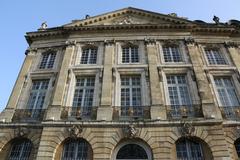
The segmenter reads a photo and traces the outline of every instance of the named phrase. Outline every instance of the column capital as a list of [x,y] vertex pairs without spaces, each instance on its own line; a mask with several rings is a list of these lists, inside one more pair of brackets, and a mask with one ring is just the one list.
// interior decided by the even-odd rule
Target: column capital
[[25,55],[27,55],[31,53],[32,53],[32,54],[37,52],[37,48],[28,47],[25,52]]
[[155,45],[156,43],[156,39],[145,38],[144,41],[146,45]]
[[115,45],[115,39],[109,40],[105,39],[104,42],[105,47],[106,46],[110,46]]
[[185,37],[184,41],[186,45],[197,45],[197,43],[196,43],[194,38],[190,37],[186,38]]
[[65,43],[68,48],[69,45],[69,47],[77,45],[76,44],[76,40],[67,40]]
[[239,45],[235,42],[229,41],[225,41],[224,44],[226,48],[237,48],[238,46]]

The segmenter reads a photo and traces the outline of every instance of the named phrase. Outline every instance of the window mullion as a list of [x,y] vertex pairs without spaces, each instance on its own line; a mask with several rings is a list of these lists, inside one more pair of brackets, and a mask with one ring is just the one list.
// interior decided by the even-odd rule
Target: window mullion
[[128,51],[129,55],[128,53],[129,63],[132,63],[131,56],[131,47],[128,48]]
[[84,85],[82,89],[83,89],[82,97],[81,108],[81,110],[84,106],[85,100],[86,88],[87,82],[87,78],[84,78]]
[[132,78],[129,78],[129,85],[130,83],[129,88],[129,90],[130,94],[129,92],[130,98],[130,106],[133,106],[132,99],[133,98],[132,95],[132,87],[133,89],[132,82]]
[[172,52],[172,48],[171,47],[167,47],[169,48],[169,52],[171,60],[171,62],[174,62],[174,60]]

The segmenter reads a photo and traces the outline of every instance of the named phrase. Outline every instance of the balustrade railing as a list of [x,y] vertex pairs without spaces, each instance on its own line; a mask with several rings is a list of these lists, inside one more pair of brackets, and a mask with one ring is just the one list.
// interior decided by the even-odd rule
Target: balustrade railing
[[46,109],[16,109],[12,119],[12,121],[27,121],[25,122],[32,121],[39,121],[43,120]]
[[199,104],[192,104],[188,105],[167,105],[166,107],[167,111],[167,115],[169,119],[173,119],[190,118],[196,118],[203,117],[201,105]]
[[82,119],[89,120],[94,120],[96,119],[97,111],[97,107],[91,106],[83,106],[81,107],[63,107],[61,113],[61,119],[76,120],[84,120]]
[[224,119],[235,120],[240,120],[240,106],[220,106],[220,109],[222,113],[222,115]]
[[114,106],[113,109],[114,110],[113,113],[113,120],[131,120],[146,119],[150,119],[150,106]]

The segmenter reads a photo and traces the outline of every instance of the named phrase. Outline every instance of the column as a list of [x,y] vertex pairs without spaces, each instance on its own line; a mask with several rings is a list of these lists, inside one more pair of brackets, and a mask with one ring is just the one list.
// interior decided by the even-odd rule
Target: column
[[198,86],[198,90],[200,95],[201,102],[203,114],[205,118],[213,118],[220,119],[222,118],[220,110],[214,103],[214,98],[211,91],[207,77],[203,69],[203,63],[201,58],[201,54],[196,44],[193,39],[188,39],[185,41],[188,49],[190,58],[192,63],[194,72],[195,72],[196,80]]
[[52,104],[49,106],[46,117],[46,120],[60,120],[61,113],[61,109],[63,101],[64,93],[67,81],[69,67],[71,62],[75,47],[76,42],[74,41],[67,41],[66,44],[67,44],[61,65],[60,72],[59,70],[57,81],[56,79],[55,88],[53,95]]
[[104,68],[103,72],[102,85],[101,99],[101,103],[98,109],[97,114],[97,120],[112,120],[113,109],[112,106],[112,66],[115,46],[113,41],[109,41],[105,43],[105,46],[104,51],[105,49],[104,58],[104,64],[103,68]]
[[32,63],[33,60],[36,52],[36,49],[35,49],[30,48],[26,50],[26,56],[23,64],[20,71],[9,99],[6,107],[0,115],[0,121],[10,122],[13,116],[14,112],[17,107],[18,101],[22,90],[28,74],[30,70]]
[[157,56],[158,52],[157,51],[156,42],[152,40],[148,40],[146,43],[147,52],[149,71],[149,79],[150,85],[151,103],[151,119],[162,119],[162,120],[166,119],[166,109],[164,105],[163,104],[163,96],[160,84],[159,75],[157,67]]

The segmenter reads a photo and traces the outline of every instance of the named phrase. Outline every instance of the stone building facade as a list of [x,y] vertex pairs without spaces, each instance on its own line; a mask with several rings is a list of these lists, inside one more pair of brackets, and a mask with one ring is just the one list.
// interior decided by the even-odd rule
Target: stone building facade
[[213,23],[206,23],[200,20],[192,21],[179,17],[175,14],[165,15],[130,7],[93,17],[87,16],[82,20],[75,20],[68,24],[59,27],[47,28],[45,22],[38,31],[26,33],[26,37],[29,47],[26,51],[26,57],[6,107],[0,115],[0,159],[15,159],[51,160],[84,159],[105,160],[128,159],[165,160],[169,159],[204,160],[236,160],[240,155],[240,104],[240,23],[236,20],[232,20],[227,23],[221,23],[216,16]]

